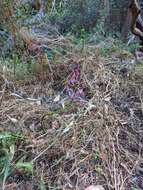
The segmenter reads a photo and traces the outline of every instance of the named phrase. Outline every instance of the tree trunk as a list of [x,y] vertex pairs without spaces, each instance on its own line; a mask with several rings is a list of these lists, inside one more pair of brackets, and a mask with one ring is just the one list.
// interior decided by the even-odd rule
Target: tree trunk
[[131,26],[130,28],[132,33],[140,38],[142,46],[143,44],[143,22],[141,16],[141,10],[137,0],[132,0],[132,1],[129,7],[129,11],[131,12]]

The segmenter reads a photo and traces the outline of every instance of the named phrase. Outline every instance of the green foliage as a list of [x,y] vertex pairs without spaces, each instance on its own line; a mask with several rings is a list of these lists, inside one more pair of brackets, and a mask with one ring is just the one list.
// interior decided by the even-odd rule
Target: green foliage
[[137,50],[139,47],[139,43],[131,43],[133,44],[129,44],[131,45],[127,48],[129,52],[130,51],[132,53],[134,53],[136,49]]
[[41,176],[40,182],[39,186],[40,190],[46,190],[45,182],[44,181],[43,176]]
[[9,132],[4,132],[0,134],[0,182],[2,185],[2,186],[4,190],[5,183],[8,176],[12,173],[15,168],[19,169],[27,173],[32,173],[33,171],[33,163],[29,162],[23,162],[22,160],[18,160],[15,164],[14,159],[14,154],[15,156],[16,143],[17,145],[18,141],[23,142],[25,141],[24,137],[20,135],[11,133]]
[[99,43],[99,55],[104,56],[102,57],[107,57],[111,56],[111,54],[115,53],[120,51],[120,44],[121,42],[117,40],[113,40],[115,39],[108,37],[110,38],[108,38],[105,40]]
[[6,179],[9,175],[12,170],[12,162],[14,155],[14,144],[16,141],[18,137],[19,136],[14,135],[10,133],[3,133],[1,134],[0,135],[0,154],[1,152],[0,157],[0,180],[2,184],[3,182],[3,186],[4,186]]
[[17,169],[22,169],[24,172],[33,173],[33,163],[31,162],[22,162],[18,161],[15,166]]
[[16,54],[13,54],[12,57],[3,58],[2,56],[0,59],[0,63],[1,67],[5,67],[8,73],[9,71],[9,74],[14,75],[16,79],[21,80],[26,78],[30,75],[31,75],[33,71],[34,59],[29,56],[27,59],[26,63],[22,63],[22,59]]

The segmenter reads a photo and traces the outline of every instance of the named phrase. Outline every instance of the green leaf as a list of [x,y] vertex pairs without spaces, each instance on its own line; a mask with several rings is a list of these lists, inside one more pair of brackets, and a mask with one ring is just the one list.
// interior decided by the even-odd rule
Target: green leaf
[[40,190],[46,190],[45,183],[42,175],[40,181]]
[[28,172],[33,172],[33,163],[31,162],[18,162],[17,164],[16,162],[16,167],[19,169],[24,169]]

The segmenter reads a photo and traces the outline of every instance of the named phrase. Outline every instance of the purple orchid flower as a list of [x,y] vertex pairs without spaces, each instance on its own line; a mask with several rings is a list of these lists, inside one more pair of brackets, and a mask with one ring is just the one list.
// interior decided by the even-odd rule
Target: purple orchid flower
[[69,75],[67,80],[67,84],[65,88],[65,90],[68,95],[72,100],[77,99],[84,97],[84,94],[82,84],[81,75],[81,71],[79,66],[77,66],[77,67],[73,69],[71,73]]

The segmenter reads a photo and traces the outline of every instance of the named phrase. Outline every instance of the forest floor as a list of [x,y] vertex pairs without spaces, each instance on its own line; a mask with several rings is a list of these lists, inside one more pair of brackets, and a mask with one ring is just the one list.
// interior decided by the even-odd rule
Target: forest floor
[[100,46],[90,45],[86,45],[82,51],[74,49],[68,53],[62,60],[59,57],[58,64],[51,66],[49,73],[42,73],[36,77],[25,78],[24,80],[18,80],[12,79],[6,74],[0,77],[0,148],[0,156],[1,182],[3,190],[45,190],[56,190],[60,189],[65,190],[83,190],[88,186],[92,184],[97,185],[101,185],[109,190],[113,189],[120,190],[139,190],[143,189],[143,115],[143,67],[142,62],[137,63],[133,55],[127,51],[119,48],[113,50],[113,44],[108,45],[111,52],[107,51],[107,56],[101,55]]

